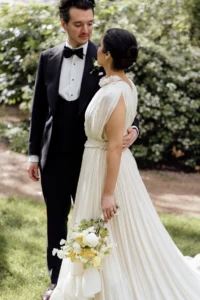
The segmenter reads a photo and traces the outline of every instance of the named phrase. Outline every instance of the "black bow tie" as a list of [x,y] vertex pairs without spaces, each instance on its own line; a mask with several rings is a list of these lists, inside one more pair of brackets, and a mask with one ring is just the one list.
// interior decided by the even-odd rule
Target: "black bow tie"
[[64,46],[64,50],[63,54],[65,58],[68,58],[72,56],[72,55],[76,55],[81,59],[83,59],[83,48],[76,49],[72,49],[68,47]]

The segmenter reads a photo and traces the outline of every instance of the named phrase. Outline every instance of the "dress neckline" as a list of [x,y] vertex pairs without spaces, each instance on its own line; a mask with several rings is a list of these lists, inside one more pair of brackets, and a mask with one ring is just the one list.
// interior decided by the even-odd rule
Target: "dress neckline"
[[[115,75],[112,75],[108,77],[105,76],[101,78],[99,82],[99,86],[102,87],[111,83],[120,81],[124,82],[128,85],[131,90],[132,90],[132,88],[126,81],[122,80],[119,76]],[[131,84],[131,81],[130,82]]]

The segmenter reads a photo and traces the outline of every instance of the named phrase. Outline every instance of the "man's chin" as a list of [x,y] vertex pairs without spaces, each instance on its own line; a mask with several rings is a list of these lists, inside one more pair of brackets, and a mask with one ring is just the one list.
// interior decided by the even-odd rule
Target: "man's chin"
[[89,39],[88,35],[87,37],[80,37],[79,40],[80,43],[87,43]]

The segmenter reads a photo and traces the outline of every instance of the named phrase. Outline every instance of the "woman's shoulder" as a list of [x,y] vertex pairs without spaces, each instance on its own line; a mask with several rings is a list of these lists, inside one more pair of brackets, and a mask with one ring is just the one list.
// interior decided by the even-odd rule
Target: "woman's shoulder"
[[126,81],[122,80],[119,76],[112,76],[108,77],[104,76],[100,81],[101,90],[100,94],[104,96],[105,97],[102,97],[107,99],[107,101],[111,101],[114,99],[119,98],[122,93],[124,97],[128,99],[129,98],[137,97],[137,90],[134,83],[129,79]]

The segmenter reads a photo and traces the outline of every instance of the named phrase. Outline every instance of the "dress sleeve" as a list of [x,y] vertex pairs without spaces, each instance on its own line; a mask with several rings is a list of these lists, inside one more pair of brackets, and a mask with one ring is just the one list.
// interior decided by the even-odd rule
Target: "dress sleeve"
[[106,125],[114,110],[117,105],[118,102],[121,96],[122,93],[124,97],[124,95],[122,89],[119,88],[119,86],[115,86],[115,84],[111,84],[109,87],[108,91],[105,96],[103,101],[102,102],[102,115],[104,119],[104,126]]
[[110,84],[109,88],[102,103],[101,111],[103,120],[102,125],[103,125],[102,132],[103,134],[103,130],[108,121],[112,114],[121,96],[122,95],[123,95],[126,109],[126,117],[125,130],[129,128],[132,124],[133,120],[134,119],[136,115],[137,103],[137,94],[135,89],[133,89],[133,97],[131,94],[129,88],[126,83],[116,83],[118,84],[112,83],[114,84]]

